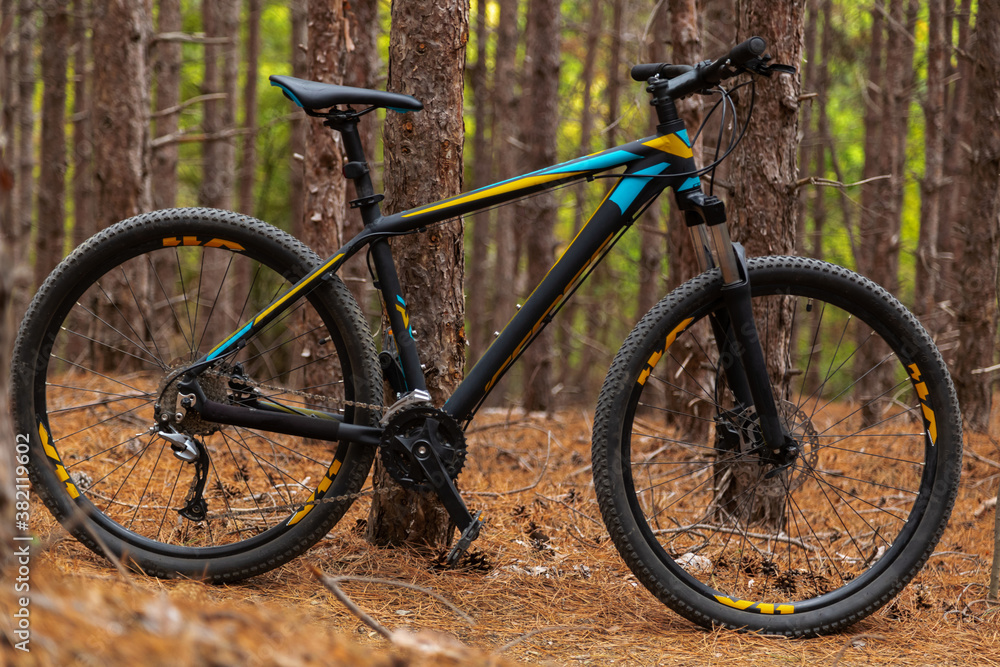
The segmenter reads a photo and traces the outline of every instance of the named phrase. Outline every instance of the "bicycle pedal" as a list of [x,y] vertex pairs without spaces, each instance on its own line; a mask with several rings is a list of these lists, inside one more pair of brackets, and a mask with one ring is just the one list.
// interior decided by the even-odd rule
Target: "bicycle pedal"
[[454,567],[458,562],[462,555],[466,552],[473,542],[478,536],[483,523],[480,519],[483,511],[478,511],[471,522],[462,533],[459,539],[449,552],[445,562],[448,567]]

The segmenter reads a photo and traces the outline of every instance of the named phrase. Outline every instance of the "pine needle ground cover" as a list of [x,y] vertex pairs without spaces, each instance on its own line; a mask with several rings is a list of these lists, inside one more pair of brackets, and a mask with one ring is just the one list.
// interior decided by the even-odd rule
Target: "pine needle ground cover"
[[[469,431],[469,460],[459,482],[470,506],[489,520],[481,536],[459,570],[440,569],[434,552],[370,547],[363,538],[369,500],[363,498],[319,545],[288,566],[234,586],[210,586],[194,581],[163,581],[121,571],[70,539],[41,506],[32,506],[31,653],[14,650],[11,620],[19,600],[11,584],[0,589],[2,663],[21,665],[92,664],[120,665],[233,664],[453,665],[516,664],[591,665],[715,665],[738,659],[754,664],[853,665],[1000,665],[998,605],[986,602],[993,545],[994,500],[1000,477],[1000,445],[988,435],[967,436],[962,488],[948,529],[926,567],[891,604],[843,633],[807,641],[698,629],[656,601],[631,575],[608,540],[593,495],[590,465],[590,413],[579,411],[549,416],[502,412],[483,415]],[[381,626],[388,639],[340,601],[316,573],[339,579],[340,592]],[[393,585],[385,580],[417,585],[447,599],[470,618],[464,618],[427,592]],[[16,569],[8,569],[3,579],[12,583]],[[991,432],[1000,433],[996,414]]]

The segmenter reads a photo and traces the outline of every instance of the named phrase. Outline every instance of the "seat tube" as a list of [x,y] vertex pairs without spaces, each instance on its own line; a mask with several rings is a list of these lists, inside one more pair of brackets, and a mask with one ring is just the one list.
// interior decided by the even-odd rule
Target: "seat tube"
[[[370,243],[370,254],[376,277],[399,356],[407,391],[426,390],[424,375],[412,329],[408,307],[403,295],[397,271],[388,240],[383,238]],[[354,118],[328,125],[341,131],[347,162],[344,166],[344,175],[354,182],[358,199],[351,202],[351,207],[360,209],[365,227],[370,226],[382,218],[379,203],[383,197],[375,194],[366,158],[358,130],[358,118]]]
[[404,298],[388,240],[380,239],[373,242],[370,247],[370,252],[385,306],[386,315],[389,321],[398,351],[406,385],[407,392],[418,390],[427,390],[424,375],[410,321],[410,316],[407,304]]

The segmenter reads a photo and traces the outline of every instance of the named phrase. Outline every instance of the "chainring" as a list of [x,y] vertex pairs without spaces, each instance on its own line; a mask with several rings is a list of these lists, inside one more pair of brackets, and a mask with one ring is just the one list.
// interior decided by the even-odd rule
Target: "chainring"
[[452,480],[456,479],[463,468],[467,452],[467,447],[464,432],[454,418],[436,407],[419,405],[402,410],[391,417],[383,432],[379,447],[380,457],[383,465],[392,478],[405,488],[426,491],[432,488],[419,464],[415,461],[406,445],[422,439],[435,448],[438,457]]

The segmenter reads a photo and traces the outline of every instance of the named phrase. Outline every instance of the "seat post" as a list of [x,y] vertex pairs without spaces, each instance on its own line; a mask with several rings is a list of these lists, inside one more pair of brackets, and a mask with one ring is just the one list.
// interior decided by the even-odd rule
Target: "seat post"
[[385,197],[380,194],[375,194],[364,150],[358,129],[359,115],[352,112],[335,111],[325,117],[324,125],[341,133],[347,160],[343,167],[344,176],[354,182],[358,198],[350,202],[351,208],[360,208],[365,227],[381,218],[379,203]]

